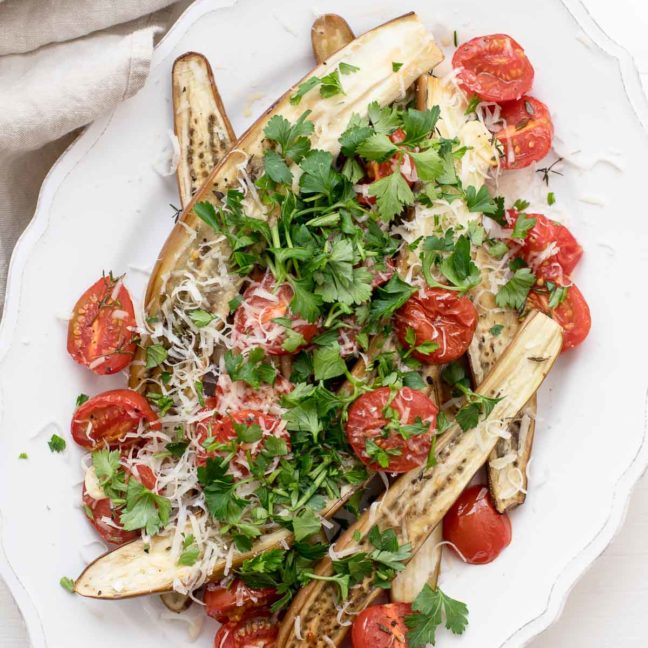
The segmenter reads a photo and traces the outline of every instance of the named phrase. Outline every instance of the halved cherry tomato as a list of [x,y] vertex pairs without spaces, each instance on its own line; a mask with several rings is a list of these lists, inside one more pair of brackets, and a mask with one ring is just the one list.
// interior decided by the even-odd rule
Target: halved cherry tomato
[[412,614],[412,606],[408,603],[391,603],[370,606],[360,613],[353,622],[352,633],[352,640],[353,648],[407,648],[407,636],[409,630],[405,622],[405,616]]
[[506,127],[501,129],[495,134],[503,148],[503,154],[500,160],[500,164],[503,169],[519,169],[527,167],[545,157],[550,150],[554,132],[553,125],[547,106],[531,96],[525,96],[517,101],[505,103],[502,107],[501,118],[506,121]]
[[[260,454],[265,446],[265,439],[271,435],[284,441],[289,452],[291,448],[290,435],[279,417],[250,409],[246,409],[223,415],[209,414],[195,425],[195,438],[198,443],[196,458],[198,465],[204,465],[208,458],[213,458],[221,456],[229,456],[230,451],[223,449],[210,450],[209,446],[216,444],[227,444],[236,440],[236,454],[231,460],[230,465],[235,467],[243,474],[249,474],[247,454],[254,458]],[[248,443],[240,441],[235,426],[241,425],[245,427],[256,426],[260,427],[263,437],[257,441]],[[213,411],[214,399],[206,399],[205,412]]]
[[266,617],[258,617],[237,622],[226,623],[218,630],[214,642],[214,648],[274,648],[275,646],[279,628],[277,624],[273,623]]
[[[288,283],[277,287],[271,273],[266,273],[260,283],[254,283],[245,290],[242,302],[237,309],[234,316],[234,329],[232,338],[236,346],[241,349],[261,347],[270,355],[287,355],[297,352],[309,344],[319,331],[318,324],[310,323],[294,314],[289,307],[293,296],[293,289]],[[283,346],[288,337],[286,327],[274,320],[278,318],[285,318],[291,321],[293,331],[302,335],[305,343],[293,350],[288,351]]]
[[412,355],[423,362],[434,364],[444,364],[455,360],[465,353],[470,344],[477,325],[478,313],[469,298],[460,296],[457,292],[438,288],[424,288],[411,297],[395,314],[395,330],[401,344],[406,348],[412,347],[408,340],[414,332],[415,347],[428,343],[437,343],[438,349],[427,353],[425,349],[412,351]]
[[567,227],[560,223],[554,221],[554,241],[559,250],[555,258],[566,274],[570,274],[578,264],[583,255],[583,249],[571,233]]
[[[82,495],[82,500],[85,513],[91,523],[102,539],[111,544],[121,545],[140,536],[140,531],[127,531],[123,529],[121,521],[121,512],[123,507],[116,507],[108,497],[95,498],[88,491],[84,480]],[[157,483],[155,475],[150,467],[143,465],[136,465],[131,473],[125,468],[126,480],[134,478],[141,483],[148,489],[154,491]]]
[[389,281],[395,272],[396,263],[393,257],[385,257],[382,261],[383,270],[376,270],[375,264],[370,269],[375,273],[372,280],[372,289],[383,285]]
[[[432,436],[436,426],[437,407],[426,395],[419,391],[403,386],[393,398],[390,387],[381,387],[363,394],[349,408],[347,422],[345,428],[347,439],[359,459],[373,470],[385,470],[391,472],[406,472],[423,464],[426,460],[430,449]],[[417,419],[428,426],[424,433],[409,432],[405,427],[418,423]],[[384,466],[378,461],[382,455]]]
[[278,404],[282,396],[288,394],[294,389],[294,385],[280,374],[276,376],[273,386],[265,383],[256,390],[243,381],[232,381],[228,374],[224,373],[219,376],[215,389],[213,404],[209,409],[215,409],[222,414],[242,409],[247,409],[267,411]]
[[86,515],[93,526],[102,539],[111,544],[120,545],[135,539],[140,536],[140,531],[127,531],[122,528],[121,521],[121,508],[114,507],[110,498],[95,499],[88,494],[84,483],[83,490],[82,501]]
[[[562,268],[566,274],[570,274],[582,258],[583,250],[569,230],[562,224],[551,220],[541,214],[527,213],[527,217],[536,219],[535,225],[528,231],[526,238],[522,241],[514,241],[521,245],[520,256],[530,265],[535,265],[537,259],[553,242],[557,251],[550,257],[552,261],[556,261]],[[507,211],[507,219],[510,225],[514,227],[519,213],[514,209]]]
[[68,327],[67,350],[76,362],[85,366],[100,375],[116,373],[126,367],[131,361],[135,352],[136,321],[132,301],[121,277],[116,280],[110,275],[101,278],[85,291],[75,305]]
[[478,485],[466,488],[446,514],[443,520],[443,539],[453,544],[469,564],[483,564],[491,562],[510,544],[512,535],[510,521],[508,515],[498,513],[492,501],[487,487]]
[[102,446],[113,448],[120,446],[132,445],[138,442],[137,436],[126,439],[126,435],[137,432],[140,424],[146,424],[149,429],[160,430],[160,421],[146,399],[138,393],[129,389],[118,389],[104,392],[91,398],[80,406],[74,413],[71,425],[71,431],[74,441],[81,446],[92,449]]
[[358,353],[359,347],[357,336],[361,329],[361,327],[354,316],[345,316],[339,321],[344,324],[338,328],[338,336],[337,341],[340,348],[340,355],[344,358],[348,358]]
[[534,70],[523,49],[514,39],[505,34],[494,34],[474,38],[458,47],[452,59],[453,68],[460,69],[457,78],[462,88],[469,94],[477,94],[483,101],[502,102],[516,100],[530,90],[534,76]]
[[157,477],[151,468],[143,464],[136,464],[131,471],[132,476],[143,485],[146,489],[153,491],[157,490]]
[[254,589],[249,587],[240,579],[235,579],[228,587],[209,585],[204,594],[204,600],[207,615],[214,618],[223,623],[250,618],[250,616],[258,616],[261,611],[280,597],[275,588]]
[[[526,309],[536,309],[548,315],[557,321],[563,329],[563,351],[576,347],[585,340],[591,328],[591,315],[587,302],[578,288],[563,272],[559,264],[555,262],[545,262],[536,271],[537,281],[527,297]],[[564,299],[558,306],[551,308],[549,304],[551,295],[547,282],[552,282],[555,286],[568,288]]]

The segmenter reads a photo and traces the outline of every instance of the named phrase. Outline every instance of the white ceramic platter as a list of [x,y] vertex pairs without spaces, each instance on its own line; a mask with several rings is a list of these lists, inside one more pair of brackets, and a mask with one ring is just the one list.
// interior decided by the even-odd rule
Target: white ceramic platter
[[[648,463],[644,434],[644,414],[647,302],[639,288],[648,256],[648,232],[644,204],[647,112],[630,58],[603,35],[578,3],[450,0],[266,1],[242,0],[230,8],[206,0],[192,6],[157,48],[148,82],[138,95],[92,125],[58,162],[44,183],[34,221],[19,243],[12,262],[6,310],[0,337],[0,389],[2,411],[0,446],[1,571],[23,610],[34,647],[110,647],[167,648],[188,643],[186,623],[160,619],[171,616],[156,600],[94,601],[71,596],[57,584],[62,575],[75,576],[101,549],[78,506],[81,452],[70,442],[64,455],[51,455],[46,442],[54,431],[66,437],[76,394],[96,392],[124,382],[122,377],[98,378],[73,363],[65,351],[66,317],[79,294],[104,270],[128,273],[128,284],[135,297],[143,293],[147,274],[172,224],[170,203],[177,203],[174,177],[158,175],[156,164],[169,146],[171,65],[176,56],[188,50],[203,51],[212,62],[220,90],[237,132],[242,132],[265,107],[312,66],[309,30],[315,15],[331,10],[346,15],[357,34],[407,10],[416,10],[445,46],[456,28],[461,40],[483,33],[508,32],[522,43],[536,68],[535,94],[550,106],[555,120],[558,151],[569,158],[552,182],[562,212],[587,252],[575,278],[591,304],[594,326],[586,344],[561,359],[541,393],[540,415],[528,502],[513,514],[514,542],[500,559],[488,566],[470,567],[448,559],[441,586],[470,606],[470,628],[461,639],[441,634],[438,645],[487,648],[521,646],[555,619],[572,584],[610,540],[621,521],[630,488]],[[208,620],[195,645],[212,646],[215,624]],[[202,620],[202,611],[194,605],[192,620]]]

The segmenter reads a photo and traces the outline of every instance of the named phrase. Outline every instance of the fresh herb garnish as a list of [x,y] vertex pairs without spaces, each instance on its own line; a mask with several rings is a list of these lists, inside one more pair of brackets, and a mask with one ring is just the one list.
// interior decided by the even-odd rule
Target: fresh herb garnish
[[75,581],[72,579],[68,577],[65,576],[60,579],[59,584],[70,593],[74,593],[75,589]]
[[432,589],[427,583],[412,604],[413,613],[405,617],[405,622],[409,629],[407,636],[407,644],[409,648],[424,648],[428,645],[436,645],[436,631],[442,624],[454,634],[462,634],[468,623],[468,609],[465,604],[446,595],[440,588]]
[[495,297],[496,304],[501,308],[509,307],[520,311],[524,306],[528,294],[535,282],[536,278],[530,269],[526,267],[516,270],[512,278],[510,279],[500,288]]
[[51,452],[62,453],[66,448],[66,442],[63,438],[56,434],[53,434],[48,442],[48,445]]
[[165,347],[161,344],[153,344],[146,347],[146,369],[151,369],[156,367],[163,363],[166,360],[168,353]]

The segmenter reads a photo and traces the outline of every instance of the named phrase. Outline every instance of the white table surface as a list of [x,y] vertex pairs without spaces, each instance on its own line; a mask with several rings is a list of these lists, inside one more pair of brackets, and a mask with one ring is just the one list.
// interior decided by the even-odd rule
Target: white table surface
[[[575,586],[558,621],[530,644],[530,648],[646,648],[648,642],[648,473],[638,484],[629,504],[626,521],[613,542]],[[648,0],[583,0],[589,11],[610,37],[627,49],[634,57],[646,91],[648,94],[648,40],[645,35],[648,24]],[[0,580],[0,648],[26,648],[29,644],[21,616],[6,587]]]

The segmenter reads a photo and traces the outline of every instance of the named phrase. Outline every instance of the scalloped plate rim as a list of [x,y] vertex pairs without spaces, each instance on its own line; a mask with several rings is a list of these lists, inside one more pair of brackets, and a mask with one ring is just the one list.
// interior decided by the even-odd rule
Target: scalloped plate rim
[[[570,559],[549,592],[545,609],[535,617],[527,620],[502,644],[501,648],[525,645],[556,621],[560,615],[572,588],[610,543],[622,525],[633,488],[648,468],[648,446],[646,442],[648,425],[648,410],[644,407],[646,414],[642,440],[632,460],[616,483],[608,517],[595,536]],[[40,189],[34,216],[16,243],[9,265],[3,317],[0,323],[0,365],[1,367],[14,336],[22,286],[21,277],[30,252],[47,228],[49,221],[49,204],[53,201],[58,187],[107,130],[113,116],[111,112],[87,126],[81,135],[66,148],[47,174]],[[648,101],[643,91],[636,64],[629,52],[607,35],[580,0],[558,0],[567,10],[573,20],[602,51],[617,62],[626,97],[644,131],[648,132]],[[2,543],[3,534],[2,513],[0,509],[0,573],[20,608],[33,648],[40,648],[48,645],[36,607],[5,555]],[[156,46],[151,67],[160,65],[170,53],[175,36],[185,32],[204,15],[237,4],[238,0],[199,0],[187,8]],[[0,391],[0,423],[3,415],[3,399]],[[648,389],[644,403],[648,404]]]

